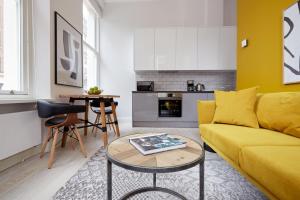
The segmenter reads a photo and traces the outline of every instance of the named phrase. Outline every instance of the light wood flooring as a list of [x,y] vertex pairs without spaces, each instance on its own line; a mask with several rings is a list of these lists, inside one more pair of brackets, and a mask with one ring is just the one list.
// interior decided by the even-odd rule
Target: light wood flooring
[[[47,153],[43,159],[40,159],[38,155],[27,160],[0,173],[0,200],[44,200],[51,199],[57,190],[64,185],[66,181],[80,169],[90,156],[91,156],[104,144],[100,140],[100,134],[98,134],[96,138],[89,131],[89,135],[83,138],[88,154],[88,158],[83,157],[79,149],[79,145],[76,142],[76,150],[72,149],[70,144],[66,144],[66,148],[62,149],[58,146],[56,153],[56,160],[51,170],[47,169],[47,162],[49,154]],[[132,128],[130,123],[121,123],[120,128],[121,136],[134,133],[160,132],[164,132],[186,136],[196,140],[200,141],[198,129],[192,128],[136,128]],[[110,133],[110,139],[113,139],[113,133]]]

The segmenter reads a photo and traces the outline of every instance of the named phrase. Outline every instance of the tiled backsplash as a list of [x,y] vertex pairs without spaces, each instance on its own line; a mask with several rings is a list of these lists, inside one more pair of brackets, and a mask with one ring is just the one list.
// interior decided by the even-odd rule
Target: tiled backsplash
[[200,83],[205,85],[206,90],[213,90],[217,89],[222,90],[234,90],[236,87],[236,72],[230,71],[226,72],[220,71],[212,72],[208,72],[202,71],[204,72],[136,72],[136,81],[155,81],[155,91],[187,91],[187,80],[194,80],[195,84]]

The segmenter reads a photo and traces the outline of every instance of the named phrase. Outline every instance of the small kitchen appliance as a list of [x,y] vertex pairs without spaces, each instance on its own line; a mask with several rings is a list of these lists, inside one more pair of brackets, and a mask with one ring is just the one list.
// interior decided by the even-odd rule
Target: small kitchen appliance
[[137,91],[154,91],[154,81],[137,81]]
[[187,83],[187,91],[191,92],[195,91],[195,85],[194,80],[188,80]]
[[205,85],[200,83],[199,83],[195,86],[195,90],[198,91],[204,91],[205,89]]

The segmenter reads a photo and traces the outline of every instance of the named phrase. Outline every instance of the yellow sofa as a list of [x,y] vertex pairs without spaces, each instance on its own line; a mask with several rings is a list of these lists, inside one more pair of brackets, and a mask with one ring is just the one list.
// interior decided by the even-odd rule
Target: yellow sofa
[[[205,143],[227,161],[251,182],[259,188],[269,199],[296,200],[300,199],[300,138],[274,130],[262,128],[257,129],[239,126],[223,124],[212,124],[212,122],[216,106],[214,101],[198,101],[198,117],[201,137]],[[290,96],[296,96],[290,93],[275,93],[269,94],[258,95],[255,113],[268,113],[266,116],[278,113],[282,101],[287,99],[291,100]],[[264,102],[265,106],[259,106],[261,99],[270,102]],[[264,120],[263,118],[258,118],[258,122],[262,124]],[[279,106],[273,107],[269,105],[277,105],[273,101],[279,102]],[[281,117],[274,117],[274,120],[278,120],[279,125]],[[285,119],[289,119],[286,112],[284,115]],[[292,117],[300,117],[294,113]],[[293,93],[297,96],[300,96],[300,93]],[[296,102],[299,106],[300,110],[300,102]],[[273,121],[269,122],[278,125]],[[272,119],[272,117],[267,120]]]

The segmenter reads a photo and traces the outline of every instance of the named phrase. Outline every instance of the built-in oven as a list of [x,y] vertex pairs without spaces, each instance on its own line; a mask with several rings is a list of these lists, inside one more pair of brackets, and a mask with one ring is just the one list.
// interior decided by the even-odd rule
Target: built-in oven
[[182,94],[180,93],[158,93],[158,111],[159,117],[182,117]]

